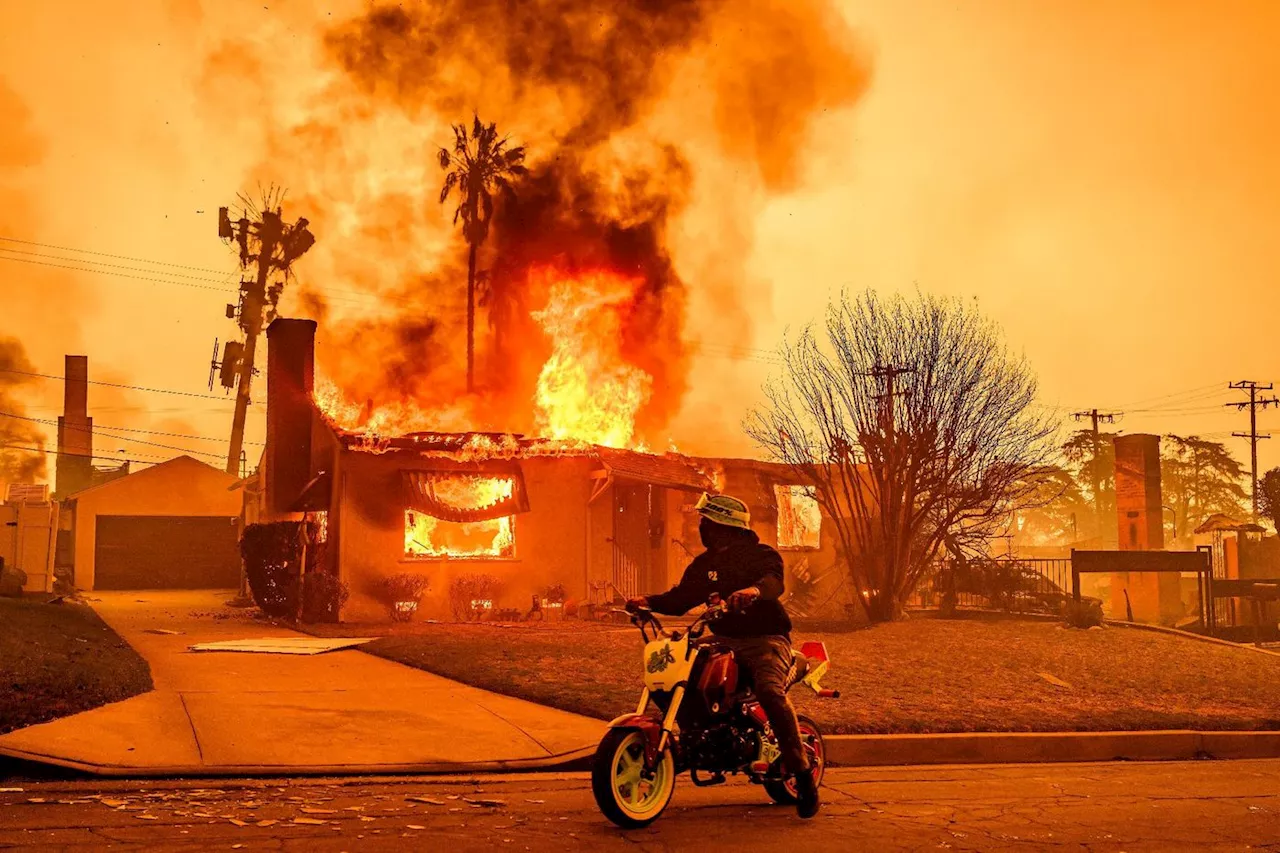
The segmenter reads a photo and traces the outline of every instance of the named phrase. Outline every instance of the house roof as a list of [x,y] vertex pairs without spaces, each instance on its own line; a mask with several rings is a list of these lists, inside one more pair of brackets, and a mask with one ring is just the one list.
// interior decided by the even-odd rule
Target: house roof
[[234,475],[228,474],[188,455],[180,455],[163,462],[158,463],[147,468],[90,487],[67,496],[66,500],[75,500],[90,494],[118,487],[123,483],[136,483],[140,480],[148,480],[154,478],[157,472],[165,472],[176,468],[196,466],[225,476],[229,484],[238,483],[239,479]]
[[692,458],[673,454],[657,455],[584,443],[578,444],[526,437],[522,435],[472,432],[460,433],[430,433],[424,432],[377,440],[372,443],[365,437],[349,433],[340,433],[340,440],[346,450],[383,452],[394,450],[410,451],[428,457],[437,456],[455,461],[466,460],[477,462],[507,459],[560,458],[598,459],[608,473],[614,478],[694,491],[711,490],[713,486],[711,478],[698,467]]
[[1194,533],[1199,534],[1220,531],[1255,532],[1264,532],[1265,528],[1253,523],[1239,521],[1227,515],[1220,513],[1210,515],[1200,526],[1195,529]]
[[694,465],[691,460],[673,455],[658,456],[631,451],[608,448],[597,448],[594,455],[599,459],[607,472],[617,479],[629,480],[691,491],[707,491],[713,488],[712,480]]

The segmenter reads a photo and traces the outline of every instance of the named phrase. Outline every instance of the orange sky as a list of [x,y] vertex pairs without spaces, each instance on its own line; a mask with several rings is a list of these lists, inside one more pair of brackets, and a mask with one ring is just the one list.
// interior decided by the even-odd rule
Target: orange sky
[[[756,220],[748,268],[773,301],[754,306],[753,347],[770,350],[784,331],[815,317],[830,294],[844,287],[931,291],[977,298],[1037,368],[1046,404],[1068,410],[1096,406],[1126,410],[1125,431],[1197,433],[1223,439],[1247,462],[1247,444],[1228,435],[1247,426],[1246,415],[1222,408],[1229,379],[1280,380],[1272,330],[1280,256],[1280,112],[1280,3],[1178,2],[864,0],[844,7],[874,60],[874,80],[856,109],[822,118],[805,160],[806,186],[770,202]],[[0,237],[126,256],[119,259],[0,241],[7,248],[119,265],[108,270],[141,275],[130,257],[236,273],[230,253],[216,238],[216,209],[243,189],[264,150],[254,111],[288,108],[310,80],[259,89],[253,83],[211,79],[203,57],[222,39],[235,33],[271,46],[287,66],[312,48],[316,23],[361,7],[356,0],[288,9],[270,3],[140,0],[119,4],[0,0]],[[221,310],[230,296],[193,269],[185,287],[23,263],[10,251],[0,265],[4,296],[0,334],[21,337],[38,368],[58,375],[64,352],[89,353],[92,378],[203,394],[212,342],[234,331]],[[724,449],[684,436],[707,433],[705,412],[714,405],[740,453],[738,420],[769,365],[709,341],[673,435],[692,451]],[[231,402],[97,387],[89,399],[98,424],[222,438],[229,429]],[[33,384],[29,414],[53,418],[60,407],[60,382]],[[164,458],[173,450],[99,437],[99,453]],[[150,442],[217,453],[218,442],[141,435]],[[307,162],[280,163],[280,183],[306,181]],[[1280,441],[1260,445],[1264,468],[1280,462]],[[251,417],[250,440],[262,440],[261,412]],[[1280,427],[1280,410],[1270,409],[1259,425]],[[312,226],[322,241],[336,229],[319,220]],[[678,252],[698,236],[676,234]],[[244,121],[228,120],[230,106],[245,111]]]

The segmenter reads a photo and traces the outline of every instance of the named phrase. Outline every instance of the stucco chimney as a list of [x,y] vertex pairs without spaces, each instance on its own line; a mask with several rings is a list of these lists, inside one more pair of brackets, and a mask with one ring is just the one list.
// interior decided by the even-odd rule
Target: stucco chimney
[[87,355],[66,355],[64,365],[64,412],[58,419],[58,454],[56,460],[56,490],[59,497],[65,496],[89,487],[91,483],[93,444],[92,437],[93,431],[92,420],[87,414],[87,396],[88,376]]
[[311,478],[311,444],[314,407],[312,396],[314,377],[314,346],[317,324],[314,320],[280,318],[273,321],[267,329],[268,347],[267,380],[267,430],[264,463],[267,494],[270,511],[274,515],[288,512]]

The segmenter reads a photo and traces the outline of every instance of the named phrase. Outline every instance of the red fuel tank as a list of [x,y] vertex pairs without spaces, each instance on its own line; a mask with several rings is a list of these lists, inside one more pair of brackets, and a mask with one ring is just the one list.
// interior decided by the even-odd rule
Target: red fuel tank
[[704,667],[698,683],[698,691],[705,701],[707,709],[713,714],[726,712],[729,701],[734,697],[738,683],[738,666],[731,652],[721,652],[711,656]]

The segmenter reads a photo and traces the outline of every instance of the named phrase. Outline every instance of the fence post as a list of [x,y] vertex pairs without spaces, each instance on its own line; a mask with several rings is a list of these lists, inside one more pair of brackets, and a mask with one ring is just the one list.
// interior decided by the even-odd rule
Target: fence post
[[1071,565],[1072,587],[1072,592],[1074,600],[1078,603],[1081,599],[1080,575],[1075,560],[1075,549],[1071,549]]

